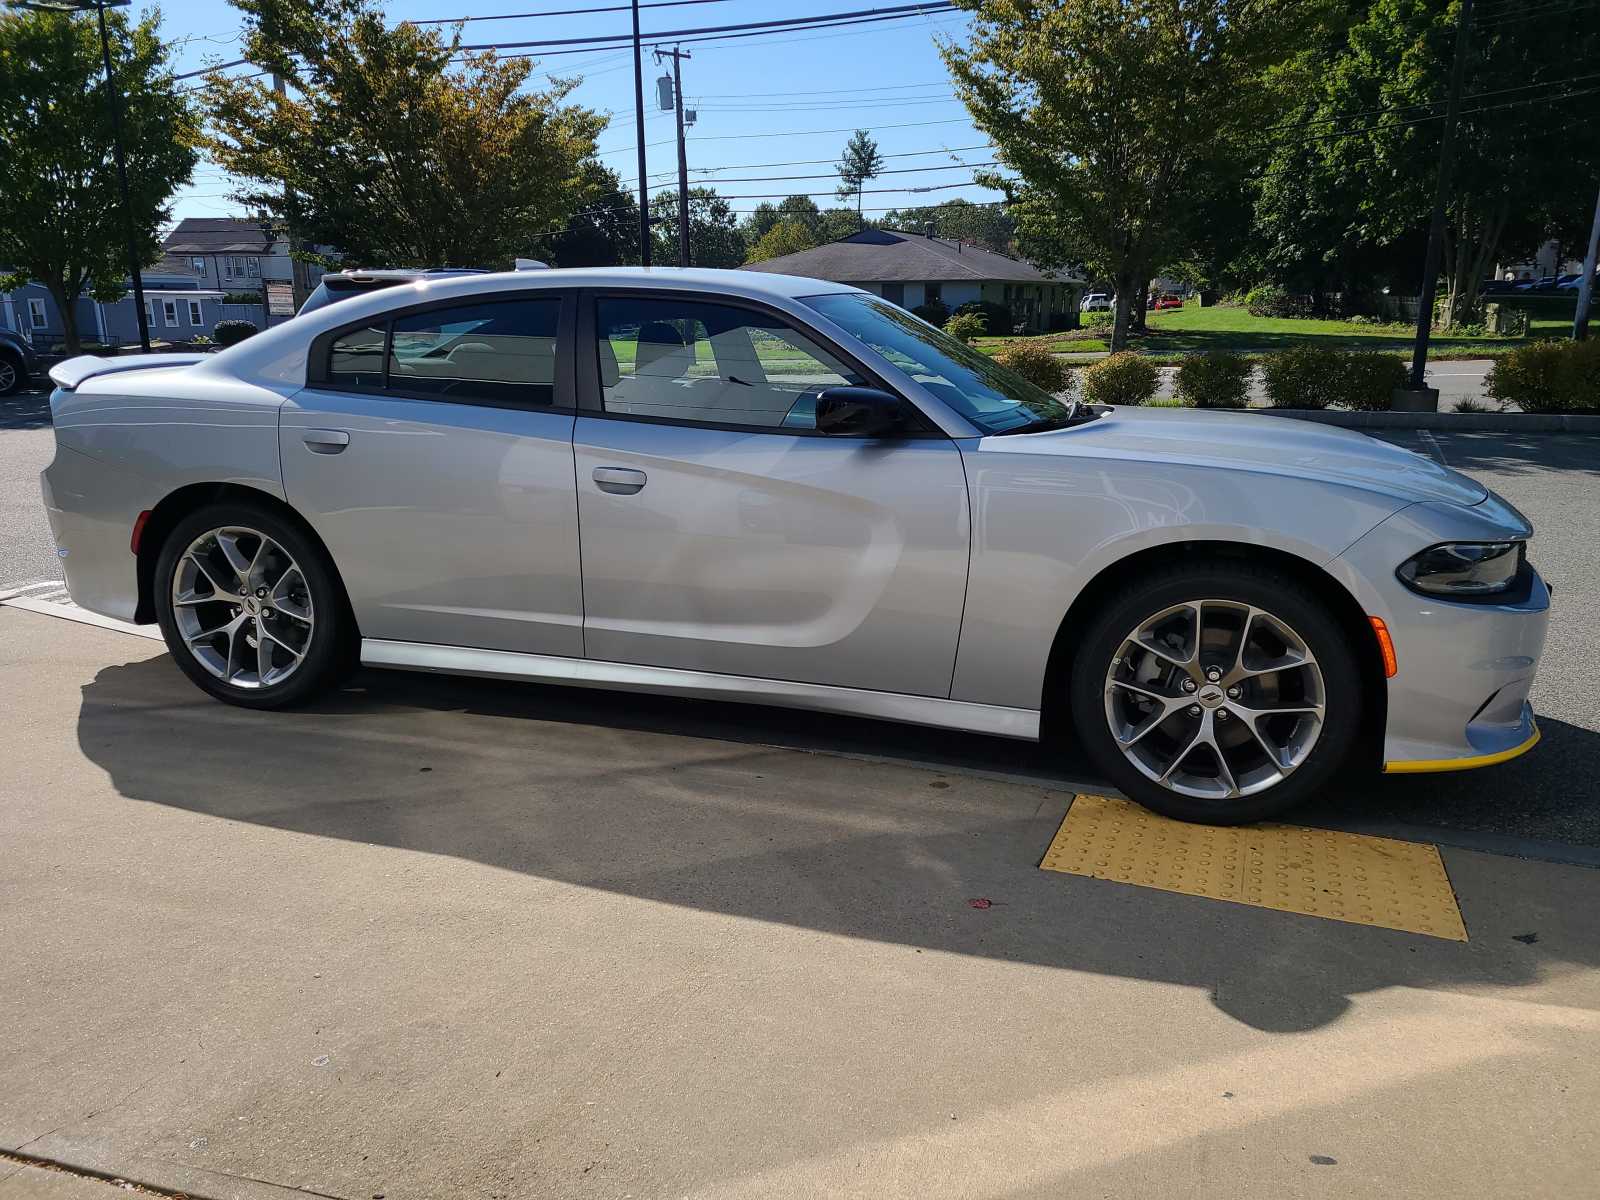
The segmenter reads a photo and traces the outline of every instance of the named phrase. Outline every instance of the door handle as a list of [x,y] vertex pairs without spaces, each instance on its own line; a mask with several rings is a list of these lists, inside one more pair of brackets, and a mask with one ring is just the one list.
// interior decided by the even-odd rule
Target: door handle
[[347,432],[334,430],[311,429],[304,432],[303,440],[308,449],[315,453],[324,454],[336,454],[341,452],[348,446],[350,439]]
[[647,481],[647,475],[642,471],[634,469],[610,467],[598,467],[593,470],[592,477],[599,489],[610,494],[621,495],[632,495],[642,490]]

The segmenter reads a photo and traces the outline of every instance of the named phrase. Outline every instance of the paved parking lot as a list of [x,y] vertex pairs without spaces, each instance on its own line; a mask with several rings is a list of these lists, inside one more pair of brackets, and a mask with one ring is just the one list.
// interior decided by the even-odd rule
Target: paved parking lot
[[[1097,785],[1072,753],[849,718],[373,671],[312,711],[262,716],[211,703],[189,685],[153,641],[0,607],[0,676],[13,752],[0,759],[0,922],[7,948],[0,1019],[0,1147],[208,1197],[333,1196],[1042,1196],[1119,1194],[1575,1196],[1589,1188],[1600,1099],[1600,871],[1600,701],[1600,438],[1435,433],[1390,438],[1477,476],[1525,509],[1539,527],[1534,557],[1556,588],[1550,644],[1535,698],[1546,740],[1531,756],[1480,773],[1350,781],[1301,818],[1437,843],[1470,938],[1464,943],[1253,908],[1038,869],[1075,793]],[[50,452],[47,421],[13,406],[0,426],[0,589],[54,572],[35,482]],[[70,1193],[0,1156],[0,1199]]]

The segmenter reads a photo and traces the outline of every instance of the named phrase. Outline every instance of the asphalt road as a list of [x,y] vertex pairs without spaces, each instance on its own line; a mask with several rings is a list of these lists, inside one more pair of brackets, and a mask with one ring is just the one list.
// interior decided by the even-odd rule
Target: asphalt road
[[[1534,753],[1499,767],[1460,774],[1364,780],[1332,792],[1306,817],[1329,823],[1434,827],[1473,845],[1506,837],[1600,848],[1600,593],[1600,437],[1396,431],[1387,439],[1473,475],[1521,508],[1538,528],[1531,557],[1556,588],[1550,638],[1533,698],[1546,737]],[[478,695],[495,704],[578,714],[584,719],[692,735],[907,762],[993,775],[1020,776],[1060,786],[1095,782],[1087,766],[1071,754],[1000,740],[877,723],[734,706],[503,686],[474,681],[450,684],[377,672],[363,685],[398,698],[449,688],[465,705]],[[37,476],[51,456],[51,437],[40,396],[0,399],[0,590],[60,575],[39,501]]]

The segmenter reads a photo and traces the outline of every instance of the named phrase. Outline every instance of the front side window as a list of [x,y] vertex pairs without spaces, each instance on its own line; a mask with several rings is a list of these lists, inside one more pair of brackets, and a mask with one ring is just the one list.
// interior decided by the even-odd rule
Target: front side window
[[1045,390],[1002,367],[984,355],[906,311],[873,296],[859,292],[812,296],[802,301],[883,356],[985,433],[1017,432],[1047,427],[1067,420],[1068,407]]
[[555,403],[556,344],[561,302],[558,297],[467,304],[396,317],[388,358],[388,389],[466,402],[477,401],[547,407]]
[[677,298],[601,298],[596,305],[597,346],[603,406],[608,413],[728,426],[804,431],[815,430],[816,395],[830,386],[866,384],[864,377],[802,333],[778,319],[754,310]]

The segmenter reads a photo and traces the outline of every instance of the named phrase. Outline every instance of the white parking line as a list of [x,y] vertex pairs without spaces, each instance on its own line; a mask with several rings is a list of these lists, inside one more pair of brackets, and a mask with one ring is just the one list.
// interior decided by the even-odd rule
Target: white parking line
[[59,580],[44,580],[14,587],[9,590],[0,591],[0,603],[12,597],[24,594],[57,591],[66,594],[65,585]]
[[0,606],[11,607],[89,625],[156,641],[165,641],[156,626],[142,626],[93,613],[67,602],[43,599],[14,592],[0,598]]

